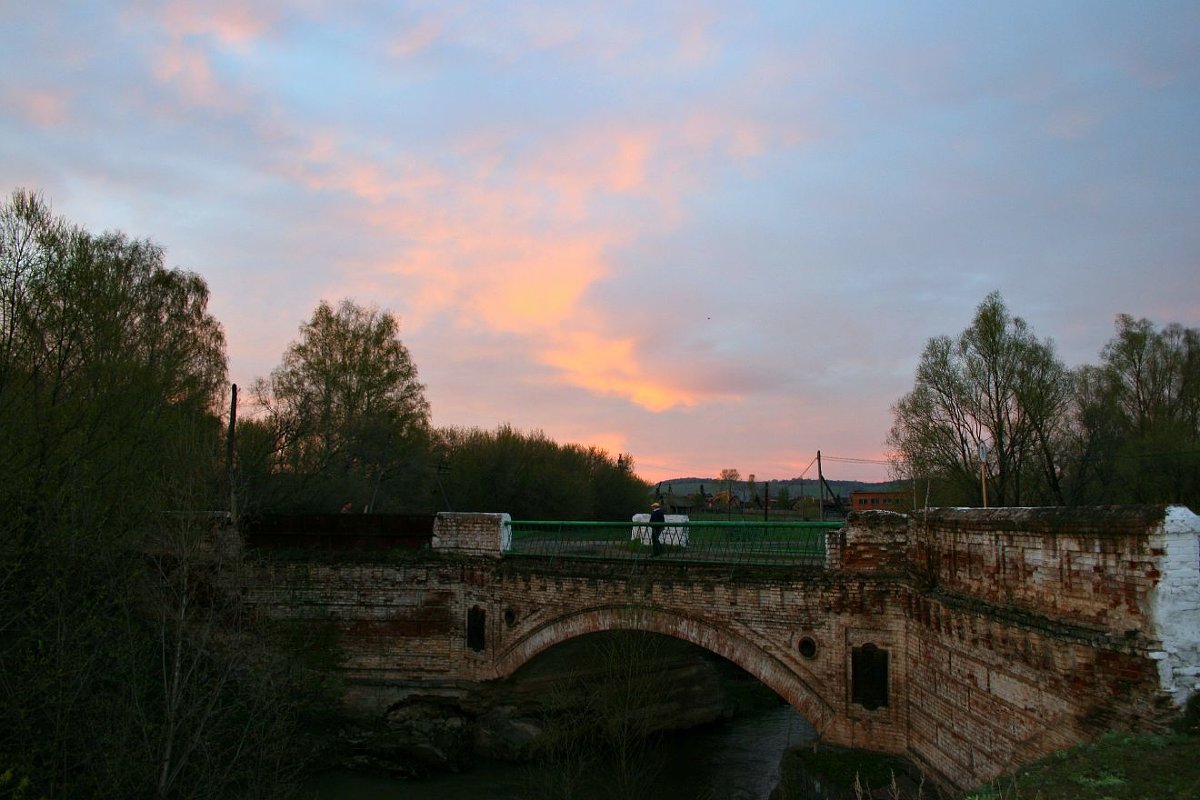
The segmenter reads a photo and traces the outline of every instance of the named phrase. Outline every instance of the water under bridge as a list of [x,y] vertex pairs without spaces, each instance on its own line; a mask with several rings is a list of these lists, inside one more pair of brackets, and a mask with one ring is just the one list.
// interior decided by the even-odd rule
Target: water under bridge
[[740,666],[798,709],[829,743],[907,755],[943,784],[966,790],[1051,752],[1112,729],[1151,730],[1171,717],[1200,685],[1200,517],[1183,507],[1149,507],[936,509],[905,515],[882,512],[852,513],[844,525],[726,524],[669,520],[660,534],[664,552],[652,557],[645,520],[601,524],[513,521],[505,514],[440,514],[425,521],[384,517],[330,520],[316,529],[286,517],[247,531],[248,544],[268,551],[249,599],[277,618],[336,627],[348,708],[369,717],[418,693],[453,692],[509,676],[535,656],[573,637],[609,630],[640,630],[687,640]]

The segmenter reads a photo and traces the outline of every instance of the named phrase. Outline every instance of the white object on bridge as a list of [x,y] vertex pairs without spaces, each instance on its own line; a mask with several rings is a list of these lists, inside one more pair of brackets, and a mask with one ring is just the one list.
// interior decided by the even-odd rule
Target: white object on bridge
[[[663,526],[659,536],[659,544],[684,547],[688,547],[688,527],[689,517],[685,515],[673,515],[669,514],[664,516],[667,524]],[[638,539],[644,546],[652,546],[652,528],[648,525],[650,513],[640,513],[633,515],[632,520],[635,524],[632,530],[631,539]]]

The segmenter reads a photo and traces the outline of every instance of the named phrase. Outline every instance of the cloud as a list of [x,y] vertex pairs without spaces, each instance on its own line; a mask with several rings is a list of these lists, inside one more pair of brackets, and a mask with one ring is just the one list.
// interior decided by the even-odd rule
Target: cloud
[[560,370],[562,380],[596,393],[619,395],[650,411],[661,412],[678,405],[695,406],[699,400],[698,395],[669,384],[653,371],[649,363],[638,360],[635,356],[635,340],[605,337],[591,331],[581,331],[555,337],[541,352],[542,361]]
[[180,90],[189,104],[212,108],[223,106],[225,94],[216,79],[207,53],[200,48],[175,41],[172,45],[159,49],[153,68],[154,77],[158,82]]
[[[76,220],[160,239],[176,262],[205,272],[228,329],[232,362],[251,374],[265,374],[319,299],[372,301],[399,313],[442,424],[515,422],[565,440],[608,443],[669,474],[734,466],[761,474],[802,469],[818,445],[834,456],[871,456],[886,432],[888,405],[910,386],[917,353],[928,336],[960,330],[987,289],[996,288],[1045,335],[1069,338],[1072,351],[1094,360],[1118,311],[1187,323],[1195,318],[1194,285],[1197,88],[1196,11],[964,6],[931,14],[907,6],[860,11],[812,5],[605,2],[496,4],[305,0],[134,0],[125,3],[19,4],[0,31],[6,107],[0,156]],[[1130,269],[1144,277],[1130,294]]]
[[70,111],[70,95],[65,91],[26,89],[20,89],[9,95],[9,101],[16,110],[29,123],[42,128],[54,128],[63,126],[68,122]]
[[278,23],[281,10],[274,3],[248,2],[241,0],[207,0],[202,5],[186,0],[173,0],[162,5],[154,14],[165,33],[174,39],[203,36],[215,38],[220,44],[230,46],[243,46],[260,37]]
[[[335,132],[317,133],[301,149],[302,159],[280,161],[283,172],[315,192],[345,194],[360,208],[352,217],[371,226],[370,238],[390,242],[393,251],[376,262],[378,269],[400,276],[409,284],[409,323],[416,326],[452,313],[457,325],[504,335],[517,335],[527,349],[527,357],[555,370],[565,384],[616,396],[653,411],[696,404],[717,393],[698,386],[675,385],[635,366],[640,328],[625,326],[621,309],[598,308],[589,301],[592,290],[614,273],[613,252],[632,233],[631,226],[645,227],[680,190],[651,173],[664,132],[648,128],[625,131],[611,129],[578,131],[515,159],[512,151],[494,154],[499,144],[476,131],[457,150],[471,159],[453,169],[411,156],[386,162],[364,156]],[[617,211],[596,215],[597,205],[618,202]],[[497,161],[516,162],[497,170]]]

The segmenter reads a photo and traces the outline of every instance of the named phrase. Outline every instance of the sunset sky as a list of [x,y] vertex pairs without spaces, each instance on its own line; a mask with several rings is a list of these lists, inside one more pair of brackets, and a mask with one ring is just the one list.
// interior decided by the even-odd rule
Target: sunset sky
[[396,312],[438,425],[540,429],[553,439],[631,453],[643,478],[712,476],[728,466],[761,479],[798,477],[822,449],[828,478],[880,480],[892,404],[912,386],[915,365],[929,337],[960,332],[992,289],[1072,366],[1097,362],[1118,313],[1200,327],[1200,2],[615,2],[409,3],[392,0],[0,1],[0,190],[37,189],[57,213],[96,232],[113,228],[163,245],[169,265],[201,273],[228,339],[231,380],[243,385],[270,372],[320,300],[349,298]]

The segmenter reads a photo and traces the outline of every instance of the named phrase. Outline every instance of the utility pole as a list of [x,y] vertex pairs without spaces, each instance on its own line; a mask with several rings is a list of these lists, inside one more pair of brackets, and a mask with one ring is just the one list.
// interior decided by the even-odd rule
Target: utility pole
[[238,388],[236,384],[232,384],[230,409],[227,436],[226,459],[226,468],[230,523],[236,529],[238,521],[236,494],[235,465],[235,435]]
[[821,452],[819,449],[817,453],[818,479],[819,490],[818,503],[818,520],[823,522],[823,503],[825,487],[825,482],[823,476],[821,457]]

